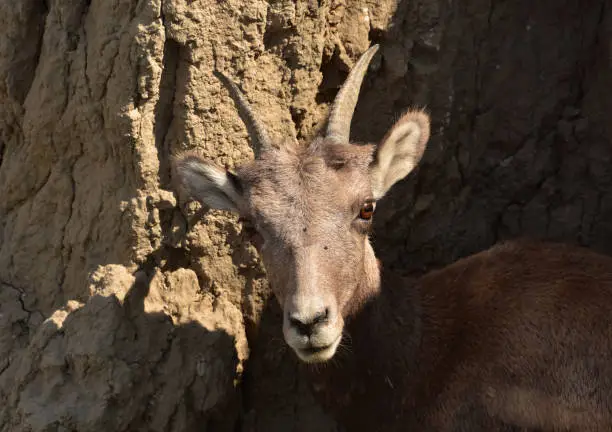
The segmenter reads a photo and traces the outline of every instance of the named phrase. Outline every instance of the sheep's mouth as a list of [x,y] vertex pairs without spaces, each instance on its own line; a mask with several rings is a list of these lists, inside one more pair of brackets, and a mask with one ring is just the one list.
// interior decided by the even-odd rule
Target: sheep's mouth
[[331,345],[327,345],[329,346],[316,347],[312,346],[302,349],[301,351],[307,354],[311,355],[316,354],[322,352],[331,347]]
[[314,346],[310,345],[304,348],[296,348],[294,349],[298,357],[303,361],[307,363],[321,363],[327,361],[333,357],[339,344],[341,339],[341,334],[335,341],[328,345],[324,346]]

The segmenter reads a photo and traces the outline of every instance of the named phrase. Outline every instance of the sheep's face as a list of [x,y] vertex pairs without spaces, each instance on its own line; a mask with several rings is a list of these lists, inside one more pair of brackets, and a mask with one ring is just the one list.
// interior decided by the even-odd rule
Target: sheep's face
[[[240,198],[235,205],[251,235],[252,241],[260,253],[272,288],[284,312],[283,329],[285,340],[304,362],[321,362],[332,357],[341,341],[347,308],[356,290],[365,283],[364,278],[377,278],[375,257],[368,240],[375,203],[368,175],[374,146],[337,145],[318,140],[305,149],[290,145],[264,153],[260,159],[240,168],[232,181],[236,187],[232,194]],[[181,161],[182,172],[217,169],[220,176],[226,176],[224,171],[212,167],[195,156],[188,156]]]
[[260,252],[273,290],[284,312],[283,331],[285,339],[303,362],[318,362],[327,360],[333,356],[342,338],[344,320],[356,290],[364,284],[364,277],[374,278],[378,276],[374,254],[368,240],[375,203],[369,179],[368,172],[372,157],[373,146],[335,145],[320,140],[303,150],[289,146],[264,156],[261,160],[239,171],[240,180],[244,179],[247,204],[246,216],[252,223],[256,232],[254,240]]
[[183,155],[176,160],[175,170],[184,188],[195,198],[214,208],[234,211],[240,214],[263,260],[271,286],[283,310],[283,331],[285,339],[301,360],[309,363],[323,362],[333,357],[342,339],[345,318],[364,302],[364,292],[374,292],[379,282],[378,266],[368,238],[376,201],[397,181],[409,173],[422,155],[429,132],[428,117],[421,112],[412,112],[405,115],[391,130],[379,146],[338,143],[330,139],[318,138],[305,148],[295,144],[268,148],[253,162],[239,168],[236,174],[232,174],[194,155]]

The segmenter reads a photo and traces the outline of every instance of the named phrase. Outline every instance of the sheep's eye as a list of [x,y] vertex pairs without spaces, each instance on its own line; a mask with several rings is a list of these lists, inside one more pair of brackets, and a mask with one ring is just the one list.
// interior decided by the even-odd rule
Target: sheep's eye
[[376,205],[376,202],[372,200],[367,200],[369,201],[364,202],[359,212],[359,218],[368,221],[371,219],[374,213]]

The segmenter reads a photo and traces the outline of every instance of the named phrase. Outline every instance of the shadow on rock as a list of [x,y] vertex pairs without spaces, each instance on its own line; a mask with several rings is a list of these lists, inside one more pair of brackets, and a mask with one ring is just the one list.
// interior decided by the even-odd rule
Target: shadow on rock
[[[199,292],[196,275],[191,271],[182,269],[169,273],[139,271],[134,275],[121,265],[106,265],[93,274],[89,288],[92,296],[86,303],[70,302],[43,322],[29,340],[28,344],[13,352],[10,358],[0,359],[6,365],[0,371],[0,431],[137,431],[229,431],[234,429],[237,418],[224,414],[238,411],[223,409],[239,402],[235,388],[247,350],[240,311],[231,304]],[[15,297],[12,302],[0,303],[0,331],[7,335],[24,318],[25,314],[7,313],[19,306],[19,298]]]

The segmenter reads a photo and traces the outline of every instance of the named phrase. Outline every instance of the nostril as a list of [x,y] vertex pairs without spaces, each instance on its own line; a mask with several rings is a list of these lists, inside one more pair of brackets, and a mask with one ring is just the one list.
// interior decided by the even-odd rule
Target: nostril
[[293,317],[289,317],[289,321],[292,326],[298,328],[298,329],[303,327],[305,324],[301,321],[298,319]]
[[312,330],[315,324],[313,323],[305,323],[298,319],[293,317],[289,317],[289,321],[292,327],[294,327],[296,330],[300,335],[309,336],[312,334]]
[[318,313],[311,318],[307,321],[300,319],[295,316],[288,316],[288,320],[291,326],[294,327],[299,334],[307,336],[311,336],[314,329],[317,325],[320,325],[325,323],[329,320],[330,312],[329,308],[325,308],[324,310]]
[[325,308],[323,311],[318,313],[312,320],[313,324],[318,324],[323,323],[327,321],[329,317],[329,308]]

